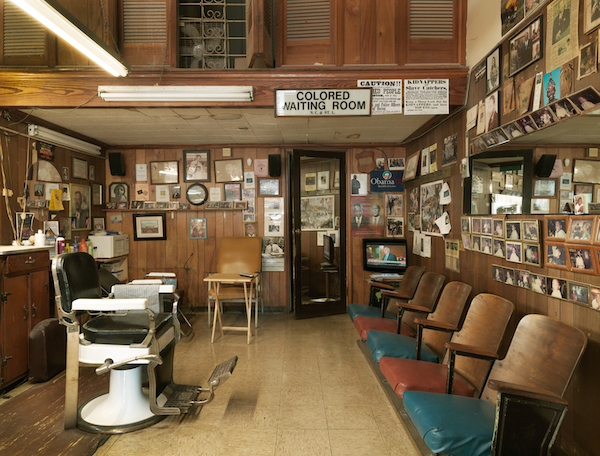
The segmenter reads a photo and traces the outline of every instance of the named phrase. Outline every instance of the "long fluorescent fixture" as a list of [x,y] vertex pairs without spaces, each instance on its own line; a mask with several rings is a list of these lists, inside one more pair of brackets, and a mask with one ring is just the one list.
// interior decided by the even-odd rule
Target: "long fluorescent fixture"
[[114,76],[127,76],[130,68],[126,62],[112,49],[67,10],[54,0],[9,0],[22,9],[57,35]]
[[145,101],[164,102],[251,102],[253,99],[253,86],[98,86],[98,96],[105,101],[123,101],[141,102]]
[[36,138],[49,143],[60,146],[83,153],[94,156],[101,156],[101,147],[95,145],[72,137],[61,133],[56,132],[50,129],[33,124],[28,124],[28,133],[30,137]]

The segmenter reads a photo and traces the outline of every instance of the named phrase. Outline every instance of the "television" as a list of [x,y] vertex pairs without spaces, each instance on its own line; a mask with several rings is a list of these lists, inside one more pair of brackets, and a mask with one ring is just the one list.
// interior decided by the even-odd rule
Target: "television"
[[334,238],[330,236],[324,234],[323,239],[323,256],[324,260],[328,263],[333,263],[334,257]]
[[363,238],[363,264],[364,270],[385,273],[392,273],[403,274],[407,266],[407,243],[406,239],[392,238],[389,239],[385,238],[378,239],[368,238]]

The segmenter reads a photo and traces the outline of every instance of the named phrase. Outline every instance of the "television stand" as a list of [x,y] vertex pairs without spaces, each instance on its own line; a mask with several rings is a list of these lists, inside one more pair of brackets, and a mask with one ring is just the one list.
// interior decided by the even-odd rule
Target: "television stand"
[[338,267],[334,264],[325,262],[320,264],[320,269],[325,275],[325,297],[319,298],[315,298],[310,300],[311,303],[321,303],[335,301],[338,300],[330,297],[329,274],[338,272]]

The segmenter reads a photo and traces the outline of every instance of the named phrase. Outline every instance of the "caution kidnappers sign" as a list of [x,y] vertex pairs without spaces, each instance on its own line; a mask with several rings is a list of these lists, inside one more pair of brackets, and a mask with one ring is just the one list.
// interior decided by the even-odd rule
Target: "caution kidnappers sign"
[[307,89],[297,90],[287,89],[275,90],[275,113],[276,117],[292,116],[297,117],[340,116],[371,116],[371,88],[358,88],[354,89]]

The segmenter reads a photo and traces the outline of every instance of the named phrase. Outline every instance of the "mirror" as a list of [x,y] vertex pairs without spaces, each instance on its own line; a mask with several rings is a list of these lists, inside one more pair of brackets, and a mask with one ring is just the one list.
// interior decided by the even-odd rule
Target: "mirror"
[[204,185],[197,183],[190,185],[187,190],[186,195],[187,200],[193,205],[201,205],[205,203],[208,197],[208,190]]
[[484,152],[473,156],[469,158],[470,172],[470,177],[464,180],[464,189],[463,212],[468,215],[521,214],[529,214],[531,203],[533,168],[533,150],[495,150],[488,152]]

